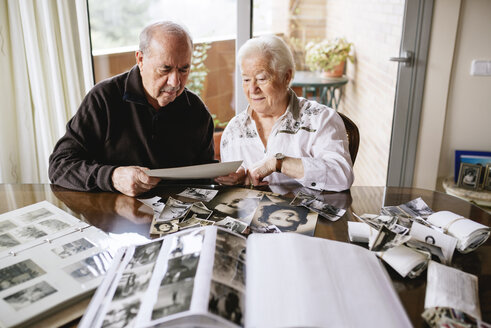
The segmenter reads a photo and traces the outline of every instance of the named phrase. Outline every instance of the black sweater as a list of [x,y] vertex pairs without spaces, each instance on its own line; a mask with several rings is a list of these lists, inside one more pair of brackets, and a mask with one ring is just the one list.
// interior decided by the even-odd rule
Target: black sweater
[[83,191],[116,191],[112,185],[111,176],[114,169],[119,166],[139,165],[152,169],[193,165],[213,162],[214,153],[213,138],[213,122],[210,114],[199,97],[187,89],[171,103],[156,111],[146,100],[138,66],[135,65],[130,71],[100,82],[87,94],[74,117],[68,122],[66,134],[58,141],[49,159],[49,177],[52,183],[71,189]]

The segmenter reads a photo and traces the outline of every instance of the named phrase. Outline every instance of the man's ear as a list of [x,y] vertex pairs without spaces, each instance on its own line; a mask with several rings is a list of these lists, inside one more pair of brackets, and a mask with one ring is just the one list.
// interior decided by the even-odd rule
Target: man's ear
[[141,71],[142,71],[143,61],[143,53],[139,50],[138,50],[135,52],[136,64],[139,66],[140,70]]

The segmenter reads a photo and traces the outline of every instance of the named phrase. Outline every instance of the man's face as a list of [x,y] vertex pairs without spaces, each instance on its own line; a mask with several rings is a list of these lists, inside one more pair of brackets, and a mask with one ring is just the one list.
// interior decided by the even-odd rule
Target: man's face
[[293,210],[285,209],[281,209],[275,211],[271,213],[267,220],[270,224],[273,224],[279,228],[288,228],[293,226],[297,224],[300,220],[300,219],[297,212]]
[[136,52],[137,63],[140,69],[143,85],[147,99],[152,106],[156,109],[163,107],[176,99],[183,91],[188,78],[191,62],[192,50],[188,41],[186,38],[173,35],[161,35],[157,34],[153,38],[145,54],[139,51]]

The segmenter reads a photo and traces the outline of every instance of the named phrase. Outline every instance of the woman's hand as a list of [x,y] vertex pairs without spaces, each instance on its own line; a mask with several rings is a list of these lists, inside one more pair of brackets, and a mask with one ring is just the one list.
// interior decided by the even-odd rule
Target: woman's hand
[[268,185],[268,181],[263,181],[264,178],[268,176],[272,173],[276,171],[276,158],[274,157],[270,157],[265,161],[250,172],[250,176],[251,182],[254,186]]
[[228,175],[215,178],[215,181],[220,184],[227,185],[248,185],[250,180],[245,169],[241,166],[237,171]]

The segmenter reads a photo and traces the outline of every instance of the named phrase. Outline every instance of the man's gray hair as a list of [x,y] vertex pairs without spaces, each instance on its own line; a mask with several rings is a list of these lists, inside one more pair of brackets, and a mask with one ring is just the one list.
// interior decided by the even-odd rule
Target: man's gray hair
[[187,38],[190,45],[190,49],[193,49],[193,42],[189,32],[185,27],[181,25],[171,21],[160,21],[146,26],[140,34],[139,39],[139,49],[144,55],[148,52],[152,38],[157,31],[163,33],[171,34],[173,35]]
[[245,58],[260,55],[268,59],[271,68],[280,78],[284,78],[287,72],[290,70],[292,71],[292,81],[295,71],[295,66],[293,56],[291,51],[285,42],[277,36],[270,35],[250,39],[244,43],[238,51],[237,59],[240,66]]

